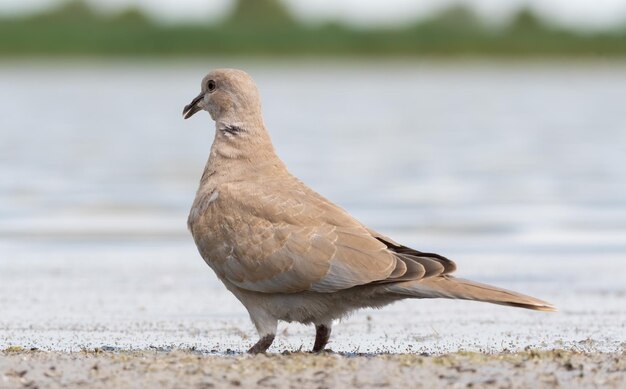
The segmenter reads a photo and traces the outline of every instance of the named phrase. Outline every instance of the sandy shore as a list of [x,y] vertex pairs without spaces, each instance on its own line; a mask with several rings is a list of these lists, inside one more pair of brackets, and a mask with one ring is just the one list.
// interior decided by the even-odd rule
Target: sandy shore
[[252,356],[246,355],[208,355],[190,351],[128,351],[108,352],[99,350],[71,353],[13,350],[6,350],[0,354],[0,386],[4,388],[119,387],[175,387],[196,388],[257,386],[262,387],[401,387],[409,384],[413,387],[504,387],[511,388],[536,387],[588,387],[623,388],[626,384],[626,360],[623,353],[583,353],[563,350],[489,354],[461,352],[437,356],[406,354],[344,355],[329,353],[318,355],[303,353],[273,354]]

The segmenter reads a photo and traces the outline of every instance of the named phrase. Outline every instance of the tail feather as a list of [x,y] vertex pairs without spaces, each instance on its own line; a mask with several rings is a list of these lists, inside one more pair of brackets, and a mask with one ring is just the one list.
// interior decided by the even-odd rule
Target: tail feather
[[492,286],[450,276],[442,276],[413,281],[399,283],[390,285],[388,289],[390,292],[417,298],[443,298],[472,300],[517,307],[541,311],[556,311],[556,307],[549,303],[526,295]]

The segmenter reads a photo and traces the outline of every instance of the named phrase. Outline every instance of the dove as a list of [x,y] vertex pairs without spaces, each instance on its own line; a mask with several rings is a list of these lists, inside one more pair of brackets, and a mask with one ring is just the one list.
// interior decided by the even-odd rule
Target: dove
[[496,287],[455,277],[456,263],[444,256],[421,251],[405,246],[359,222],[347,212],[307,186],[290,172],[276,153],[263,119],[260,95],[253,79],[244,71],[235,69],[216,69],[203,78],[200,93],[182,110],[185,120],[202,110],[207,111],[215,123],[215,135],[188,219],[188,226],[200,254],[224,285],[246,308],[260,338],[250,349],[249,353],[265,353],[274,341],[279,321],[314,324],[316,332],[313,352],[323,351],[328,343],[333,323],[356,310],[364,308],[379,308],[403,299],[439,298],[473,300],[540,311],[555,311],[554,305],[538,299]]

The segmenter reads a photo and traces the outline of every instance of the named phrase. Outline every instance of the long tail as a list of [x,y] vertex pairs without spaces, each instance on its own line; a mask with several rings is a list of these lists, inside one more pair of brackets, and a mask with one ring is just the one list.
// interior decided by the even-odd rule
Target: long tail
[[388,286],[389,292],[411,297],[420,298],[443,298],[472,300],[517,307],[541,311],[556,311],[556,307],[549,303],[535,298],[511,291],[492,286],[450,276],[441,276],[415,281],[411,281],[394,284]]

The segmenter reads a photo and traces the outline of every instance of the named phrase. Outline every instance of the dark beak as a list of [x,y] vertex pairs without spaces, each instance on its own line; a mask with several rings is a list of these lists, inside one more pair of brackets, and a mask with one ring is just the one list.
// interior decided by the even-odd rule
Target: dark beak
[[184,107],[183,112],[183,119],[187,119],[192,116],[201,109],[197,104],[203,99],[204,95],[204,93],[200,93],[199,95],[192,100],[189,104]]

